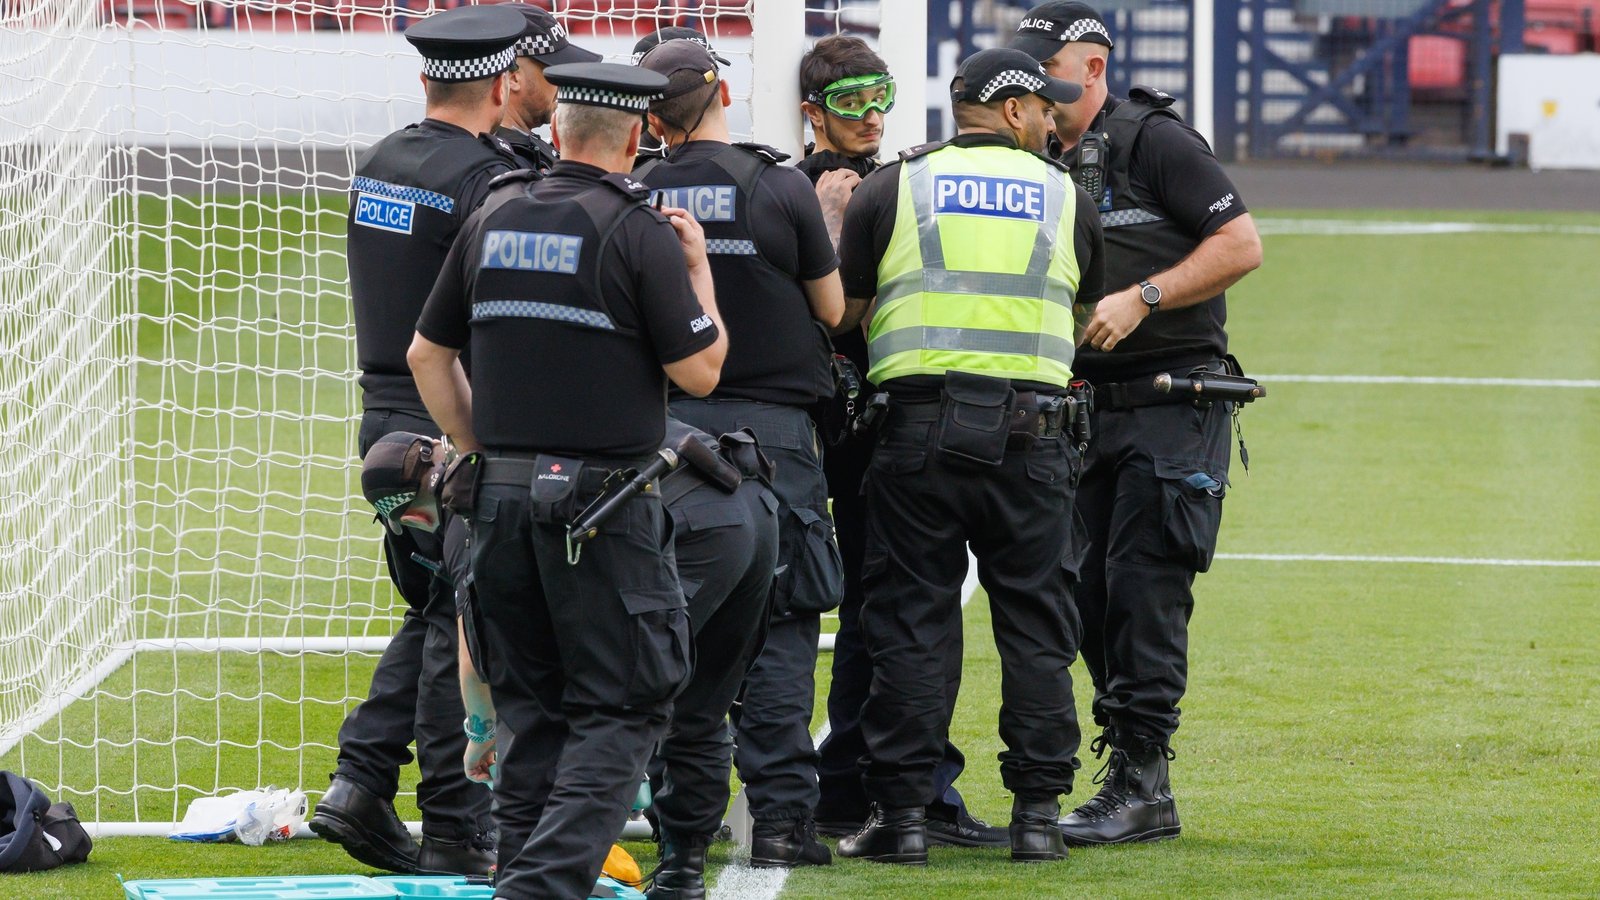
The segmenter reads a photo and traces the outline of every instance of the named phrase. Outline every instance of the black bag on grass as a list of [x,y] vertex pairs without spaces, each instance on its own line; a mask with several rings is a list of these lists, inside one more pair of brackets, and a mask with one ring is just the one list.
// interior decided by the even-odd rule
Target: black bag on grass
[[53,803],[34,782],[10,772],[0,771],[0,873],[12,873],[42,871],[86,860],[92,847],[90,838],[79,822],[75,811],[69,803]]

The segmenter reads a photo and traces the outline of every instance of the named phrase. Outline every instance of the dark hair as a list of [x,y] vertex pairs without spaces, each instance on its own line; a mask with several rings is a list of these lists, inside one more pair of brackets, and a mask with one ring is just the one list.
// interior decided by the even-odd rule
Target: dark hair
[[888,64],[860,38],[843,35],[831,35],[817,42],[815,46],[803,56],[799,69],[800,87],[802,99],[841,79],[888,72]]
[[493,82],[493,77],[463,82],[445,82],[427,79],[424,90],[427,104],[433,106],[475,106],[484,102],[488,99]]
[[685,94],[670,99],[651,102],[649,106],[649,113],[658,117],[669,127],[676,131],[687,133],[698,127],[710,105],[716,101],[714,94],[720,92],[720,79],[707,84],[699,86]]

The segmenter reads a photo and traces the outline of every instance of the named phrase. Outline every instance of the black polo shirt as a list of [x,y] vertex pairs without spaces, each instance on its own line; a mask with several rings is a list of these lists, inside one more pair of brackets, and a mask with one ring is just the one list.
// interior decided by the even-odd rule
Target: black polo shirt
[[[1128,153],[1128,185],[1135,205],[1160,217],[1155,223],[1124,224],[1111,217],[1105,226],[1107,293],[1119,291],[1176,265],[1206,238],[1249,210],[1202,136],[1188,124],[1172,116],[1159,114],[1148,117]],[[1182,309],[1156,311],[1110,352],[1080,346],[1075,371],[1091,381],[1102,383],[1121,381],[1176,367],[1185,367],[1219,357],[1227,351],[1225,293]],[[1103,130],[1105,117],[1125,100],[1111,97],[1089,130]]]
[[643,458],[658,449],[664,437],[667,381],[661,365],[679,361],[712,345],[718,333],[693,292],[680,243],[667,219],[644,205],[631,205],[606,241],[599,239],[608,222],[594,220],[594,211],[621,210],[630,200],[603,180],[601,168],[562,159],[539,183],[504,186],[466,224],[449,254],[415,330],[428,340],[453,349],[470,345],[475,358],[473,426],[480,443],[492,450],[529,450],[590,457]]
[[[902,162],[897,160],[882,167],[868,176],[856,189],[846,210],[840,241],[841,271],[846,297],[859,298],[876,297],[878,266],[894,233]],[[1081,188],[1074,186],[1076,201],[1073,232],[1075,253],[1080,267],[1080,282],[1075,301],[1082,304],[1096,303],[1102,298],[1104,269],[1101,226],[1095,206]],[[1015,147],[1015,143],[1005,136],[988,133],[974,133],[954,136],[949,143],[959,147],[1002,146]],[[917,381],[921,387],[927,384],[919,377],[896,381]]]

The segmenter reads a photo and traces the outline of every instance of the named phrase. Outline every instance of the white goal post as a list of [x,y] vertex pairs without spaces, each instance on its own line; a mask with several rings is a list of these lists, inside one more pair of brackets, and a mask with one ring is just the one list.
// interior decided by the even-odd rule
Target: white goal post
[[[165,834],[194,798],[272,785],[321,793],[334,763],[337,726],[364,692],[403,605],[385,576],[378,528],[360,495],[354,439],[360,410],[344,257],[345,193],[355,160],[367,145],[422,115],[417,56],[398,32],[412,20],[458,0],[6,0],[0,3],[0,442],[0,742],[0,762],[74,804],[94,834]],[[918,0],[538,0],[567,24],[574,40],[624,62],[635,38],[662,24],[697,24],[729,58],[735,132],[799,155],[803,137],[796,72],[800,56],[819,33],[849,30],[877,46],[899,78],[899,108],[888,118],[885,154],[925,140],[927,2]],[[404,781],[401,815],[415,813]]]

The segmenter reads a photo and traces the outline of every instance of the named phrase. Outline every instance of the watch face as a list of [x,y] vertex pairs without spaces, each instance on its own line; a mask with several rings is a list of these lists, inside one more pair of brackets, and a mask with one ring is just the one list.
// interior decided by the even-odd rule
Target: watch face
[[1144,302],[1149,305],[1153,306],[1159,303],[1161,296],[1161,291],[1159,287],[1153,284],[1146,283],[1141,286],[1141,295]]

